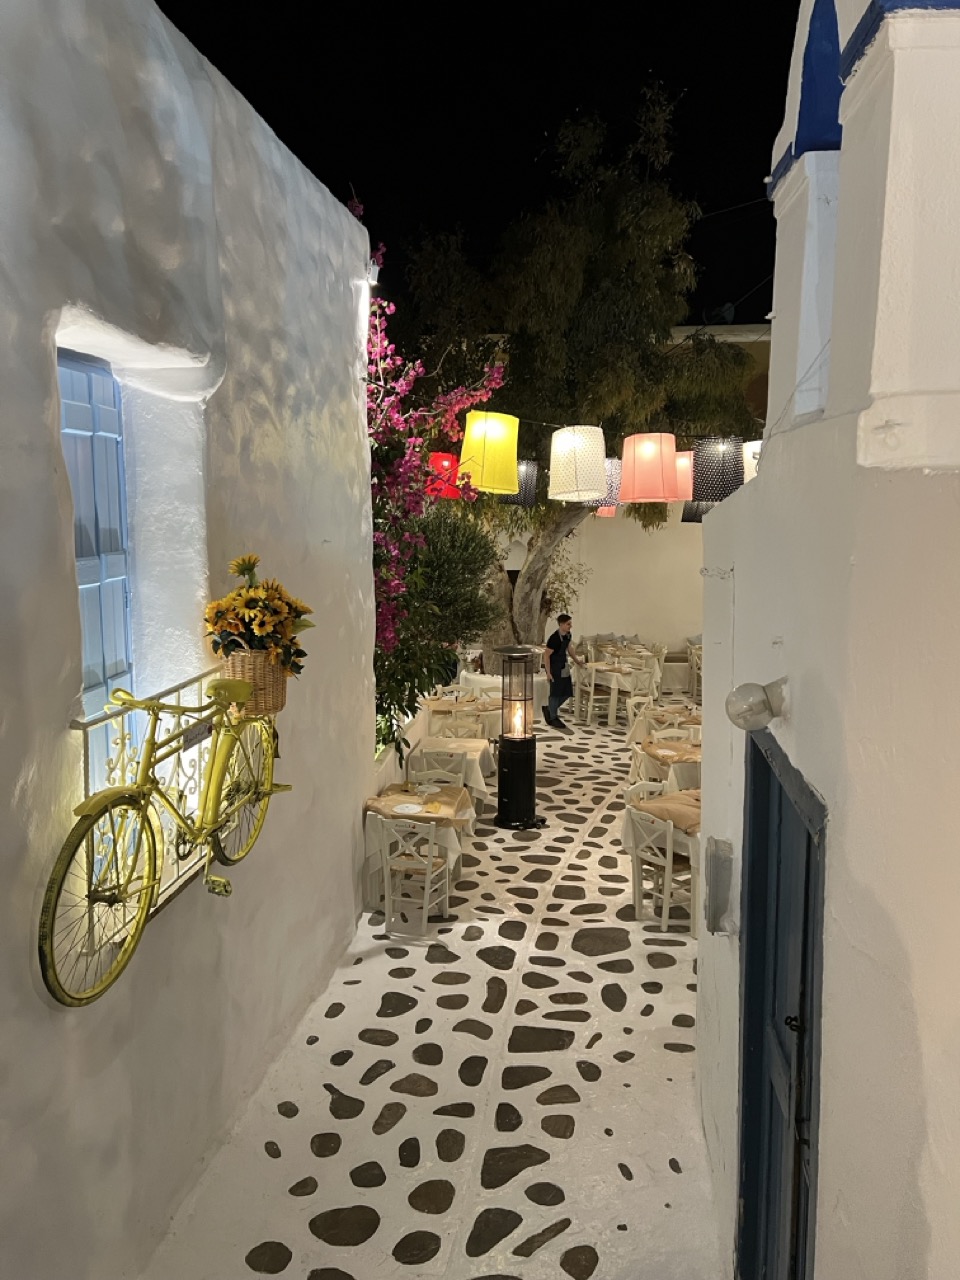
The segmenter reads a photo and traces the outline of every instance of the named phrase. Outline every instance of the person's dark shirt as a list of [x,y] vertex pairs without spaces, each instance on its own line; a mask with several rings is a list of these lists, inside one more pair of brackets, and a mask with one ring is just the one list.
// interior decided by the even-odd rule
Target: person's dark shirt
[[561,634],[558,629],[547,639],[547,647],[550,651],[550,671],[553,678],[559,678],[567,664],[567,651],[572,638],[572,632]]

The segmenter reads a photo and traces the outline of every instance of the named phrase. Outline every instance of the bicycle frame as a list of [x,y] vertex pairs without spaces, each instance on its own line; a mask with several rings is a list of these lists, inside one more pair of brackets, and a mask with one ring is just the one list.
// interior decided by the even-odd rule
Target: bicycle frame
[[[139,799],[146,815],[152,823],[158,847],[158,867],[162,872],[164,839],[163,830],[157,818],[159,808],[165,810],[178,828],[192,845],[204,844],[206,849],[203,865],[203,883],[219,892],[226,891],[221,878],[211,876],[210,868],[213,851],[212,838],[232,815],[219,813],[223,782],[230,755],[231,740],[242,741],[225,706],[214,701],[198,708],[158,703],[151,707],[141,708],[148,718],[148,726],[141,747],[136,779],[132,786],[115,788]],[[210,753],[200,781],[197,809],[198,821],[193,821],[183,812],[157,775],[156,768],[180,752],[184,739],[191,735],[199,742],[208,735],[211,739]],[[165,713],[174,716],[179,720],[187,717],[192,721],[157,740],[158,722]],[[155,882],[146,887],[158,891],[162,877],[160,873]],[[209,732],[197,734],[197,729],[209,725]]]

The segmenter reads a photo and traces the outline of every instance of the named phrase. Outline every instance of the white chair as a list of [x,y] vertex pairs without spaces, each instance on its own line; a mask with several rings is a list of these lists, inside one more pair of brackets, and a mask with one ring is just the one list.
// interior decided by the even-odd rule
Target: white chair
[[447,723],[440,726],[439,731],[435,736],[443,738],[470,739],[481,739],[485,738],[482,722],[478,719],[463,715],[453,714],[449,718]]
[[661,727],[652,729],[648,736],[653,742],[680,742],[689,743],[691,740],[686,729],[679,726],[671,727]]
[[[699,838],[695,835],[689,836],[675,828],[673,824],[628,806],[627,818],[632,828],[634,846],[630,853],[633,869],[633,896],[636,920],[642,919],[644,896],[644,868],[650,868],[652,886],[650,891],[656,919],[656,902],[660,902],[659,924],[662,932],[669,927],[671,904],[680,893],[689,901],[691,934],[696,937],[697,907],[696,875],[699,858]],[[689,878],[689,886],[684,890],[674,880],[678,874]]]
[[653,697],[648,694],[633,694],[628,696],[625,701],[628,726],[632,729],[638,717],[644,718],[646,713],[653,704]]
[[595,714],[602,712],[609,716],[610,701],[614,694],[613,690],[607,685],[598,683],[598,676],[603,674],[595,668],[588,668],[586,682],[586,703],[584,717],[587,724],[593,723]]
[[585,721],[589,690],[589,680],[588,671],[574,664],[571,670],[571,676],[573,688],[572,709],[573,716],[576,721],[581,722]]
[[462,752],[421,751],[415,754],[410,761],[409,780],[417,785],[438,782],[444,784],[464,786],[466,758]]
[[643,751],[640,743],[633,743],[629,745],[630,757],[630,767],[626,786],[631,787],[638,783],[642,783],[645,795],[661,794],[666,779],[647,776],[646,766],[655,764]]
[[691,742],[698,744],[702,742],[702,725],[699,724],[683,726],[688,735]]
[[[418,823],[383,819],[382,824],[382,857],[384,900],[384,931],[390,933],[395,916],[405,902],[420,911],[420,933],[424,935],[428,932],[428,918],[433,907],[445,918],[448,914],[449,876],[447,857],[437,849],[437,823]],[[410,887],[414,892],[404,893],[404,886]]]

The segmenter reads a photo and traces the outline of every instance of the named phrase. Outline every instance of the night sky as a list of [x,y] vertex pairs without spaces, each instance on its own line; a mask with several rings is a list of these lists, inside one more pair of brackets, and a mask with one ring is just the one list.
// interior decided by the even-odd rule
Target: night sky
[[481,252],[521,210],[538,207],[547,188],[546,147],[559,122],[578,112],[596,111],[609,121],[629,121],[636,109],[638,88],[659,79],[677,104],[671,181],[677,193],[697,201],[704,215],[689,244],[701,276],[687,322],[700,324],[726,303],[737,303],[734,319],[740,323],[761,321],[770,309],[775,225],[763,183],[780,126],[799,0],[735,0],[729,4],[668,2],[668,13],[652,17],[653,5],[634,5],[633,16],[602,17],[611,6],[447,6],[419,14],[410,6],[358,10],[357,22],[326,33],[323,22],[304,23],[305,12],[330,12],[296,0],[274,0],[264,8],[224,7],[194,0],[159,0],[159,8],[240,91],[302,162],[341,200],[348,200],[352,185],[363,204],[372,242],[385,241],[389,252],[382,282],[402,270],[405,245],[416,243],[423,231],[462,228]]

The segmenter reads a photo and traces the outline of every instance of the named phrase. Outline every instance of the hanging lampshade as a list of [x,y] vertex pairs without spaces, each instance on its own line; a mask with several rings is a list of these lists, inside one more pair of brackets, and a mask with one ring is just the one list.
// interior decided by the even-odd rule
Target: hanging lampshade
[[628,437],[624,442],[620,499],[621,503],[677,501],[677,476],[675,436],[664,433],[642,433]]
[[606,490],[604,496],[586,503],[587,506],[600,508],[605,507],[614,507],[618,504],[621,482],[621,473],[622,465],[620,460],[615,458],[606,458],[604,462],[606,477]]
[[517,445],[519,419],[511,415],[474,410],[467,414],[465,432],[460,455],[460,473],[469,474],[474,489],[497,494],[516,494],[518,490]]
[[763,442],[762,440],[744,442],[743,447],[744,477],[744,483],[756,477],[758,470],[758,465]]
[[676,452],[677,483],[677,500],[688,501],[693,499],[693,474],[694,450]]
[[502,496],[499,501],[505,504],[531,508],[536,505],[536,496],[538,473],[539,468],[537,461],[521,460],[518,463],[518,489],[516,493]]
[[693,501],[717,502],[723,500],[744,484],[743,440],[738,437],[711,437],[698,440],[695,447]]
[[703,517],[718,504],[714,502],[698,501],[685,501],[681,518],[681,522],[694,523],[702,523]]
[[595,426],[578,425],[559,429],[552,434],[548,498],[555,500],[581,503],[605,498],[607,490],[607,478],[604,464],[605,447],[602,429]]
[[435,498],[457,499],[461,497],[458,481],[459,460],[454,454],[435,452],[429,454],[428,463],[431,474],[427,481],[426,487],[429,495]]
[[600,506],[595,513],[598,517],[607,518],[612,518],[616,516],[617,510],[616,505],[611,505],[609,506]]

